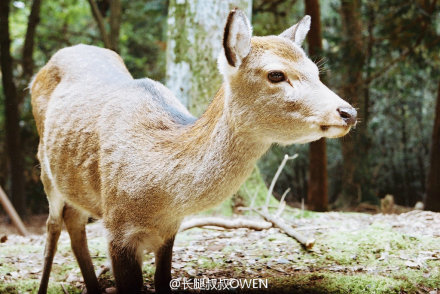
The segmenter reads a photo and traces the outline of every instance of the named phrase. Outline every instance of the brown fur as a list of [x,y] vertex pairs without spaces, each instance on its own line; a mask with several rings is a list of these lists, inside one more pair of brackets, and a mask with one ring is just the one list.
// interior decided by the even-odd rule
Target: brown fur
[[37,129],[40,136],[41,136],[44,130],[43,121],[40,119],[45,117],[45,112],[47,108],[48,101],[52,93],[61,80],[61,74],[60,70],[56,67],[52,67],[44,66],[38,73],[32,85],[32,89],[31,90],[34,95],[32,100],[32,104],[33,114],[36,121]]
[[298,62],[302,56],[296,50],[292,50],[292,46],[285,46],[286,41],[279,38],[275,36],[267,36],[263,38],[255,37],[252,40],[252,50],[256,52],[262,52],[269,51],[282,58],[289,62]]

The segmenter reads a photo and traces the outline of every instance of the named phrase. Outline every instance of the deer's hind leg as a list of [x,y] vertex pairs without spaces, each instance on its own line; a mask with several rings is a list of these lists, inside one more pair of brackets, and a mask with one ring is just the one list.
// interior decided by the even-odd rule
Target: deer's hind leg
[[142,272],[142,250],[134,246],[121,244],[115,240],[109,241],[109,252],[112,263],[112,268],[116,283],[118,294],[132,294],[141,293],[143,285]]
[[42,170],[42,179],[48,199],[49,203],[49,214],[46,225],[47,227],[47,233],[44,255],[44,263],[43,272],[38,293],[43,294],[47,292],[48,283],[53,261],[54,256],[56,252],[57,247],[57,243],[59,238],[63,223],[63,215],[64,200],[59,196],[61,195],[56,195],[52,186],[45,173]]
[[174,236],[169,239],[165,241],[163,245],[155,252],[155,257],[156,269],[154,277],[154,281],[155,287],[157,293],[171,293],[170,283],[171,279],[172,253],[175,236]]
[[85,227],[88,220],[88,215],[68,205],[65,205],[63,216],[65,224],[71,240],[71,246],[78,263],[86,285],[87,291],[88,294],[96,293],[100,293],[100,289],[88,248]]

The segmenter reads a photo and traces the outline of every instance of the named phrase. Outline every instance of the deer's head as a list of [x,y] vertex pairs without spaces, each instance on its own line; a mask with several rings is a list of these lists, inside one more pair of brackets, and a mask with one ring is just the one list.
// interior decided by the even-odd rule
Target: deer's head
[[244,13],[238,10],[233,10],[229,14],[225,28],[223,43],[223,50],[219,58],[219,68],[224,77],[226,86],[226,93],[225,107],[230,111],[232,119],[236,118],[248,128],[255,130],[256,134],[269,141],[283,144],[304,143],[316,140],[322,137],[334,138],[345,135],[356,122],[356,110],[350,105],[329,89],[320,81],[318,67],[307,56],[301,46],[310,28],[311,17],[306,16],[299,22],[278,36],[252,37],[252,30],[248,20]]

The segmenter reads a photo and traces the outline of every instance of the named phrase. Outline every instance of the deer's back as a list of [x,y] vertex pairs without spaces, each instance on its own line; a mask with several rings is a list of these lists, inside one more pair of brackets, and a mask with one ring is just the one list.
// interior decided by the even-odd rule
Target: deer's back
[[149,148],[168,133],[183,125],[191,123],[194,119],[172,94],[161,84],[148,79],[133,80],[119,56],[112,51],[91,46],[80,45],[60,50],[37,75],[32,84],[32,102],[34,114],[40,136],[39,157],[42,169],[53,184],[69,202],[88,211],[97,216],[102,215],[103,191],[112,187],[105,187],[102,181],[113,181],[113,187],[132,181],[123,175],[131,176],[128,161],[137,161],[142,153],[138,148]]

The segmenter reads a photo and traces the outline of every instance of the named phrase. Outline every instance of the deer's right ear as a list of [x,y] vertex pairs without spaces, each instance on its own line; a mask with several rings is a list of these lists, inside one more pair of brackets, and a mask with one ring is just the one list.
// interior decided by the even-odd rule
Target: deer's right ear
[[301,46],[303,42],[306,37],[308,32],[310,29],[311,21],[311,17],[308,15],[306,15],[296,24],[283,32],[279,35],[282,37],[289,39],[295,43],[299,46]]
[[223,42],[224,51],[228,64],[234,67],[238,67],[241,63],[244,58],[249,54],[251,47],[251,43],[252,29],[246,16],[241,10],[235,9],[229,13],[225,27],[224,31]]

